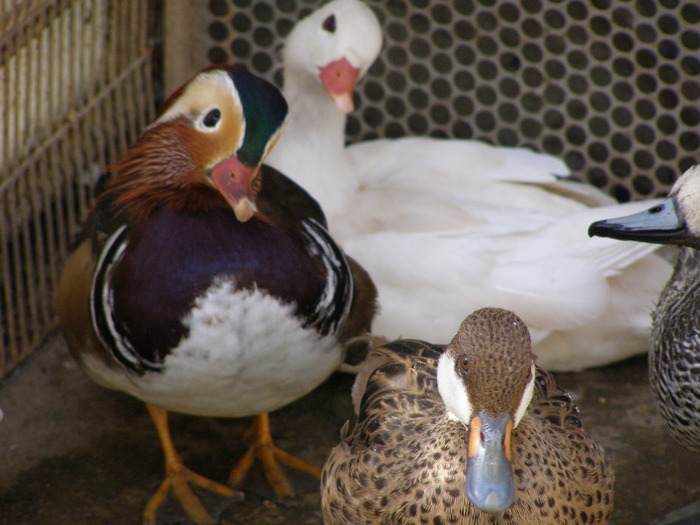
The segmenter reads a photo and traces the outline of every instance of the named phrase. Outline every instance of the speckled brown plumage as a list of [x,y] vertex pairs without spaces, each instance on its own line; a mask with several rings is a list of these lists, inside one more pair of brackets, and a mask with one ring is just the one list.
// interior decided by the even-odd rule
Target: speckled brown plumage
[[[515,495],[513,505],[499,514],[488,514],[476,509],[466,496],[467,430],[462,423],[449,419],[437,386],[436,364],[445,347],[414,340],[405,340],[389,343],[372,351],[368,360],[368,372],[358,377],[361,384],[355,393],[362,394],[356,426],[332,451],[323,470],[322,502],[325,525],[360,524],[542,524],[607,523],[612,510],[614,477],[611,464],[605,453],[582,428],[578,412],[570,396],[560,388],[550,373],[537,369],[533,399],[512,436],[512,461]],[[509,361],[505,359],[489,365],[494,374],[484,380],[496,389],[510,373]]]

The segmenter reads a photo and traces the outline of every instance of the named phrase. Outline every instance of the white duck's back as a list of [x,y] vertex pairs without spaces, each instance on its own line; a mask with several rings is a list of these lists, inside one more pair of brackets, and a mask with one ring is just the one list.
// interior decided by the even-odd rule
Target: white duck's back
[[[488,305],[510,309],[526,320],[531,330],[539,364],[552,370],[574,370],[606,364],[645,351],[650,327],[649,315],[658,292],[670,275],[670,264],[654,254],[651,246],[633,248],[632,243],[594,242],[585,235],[591,219],[605,217],[612,207],[595,208],[559,217],[535,213],[515,212],[508,219],[503,210],[494,210],[490,223],[488,206],[481,206],[483,223],[477,227],[417,233],[386,231],[356,237],[345,242],[345,249],[359,260],[378,286],[381,310],[373,325],[375,332],[391,339],[401,337],[445,341],[449,339],[451,327],[462,314]],[[614,210],[632,213],[645,207],[647,202],[612,206]]]
[[[620,204],[593,186],[565,179],[569,172],[562,160],[522,148],[497,147],[478,141],[413,137],[368,141],[344,147],[345,116],[322,85],[318,72],[326,63],[345,56],[363,75],[377,56],[382,37],[379,24],[369,9],[357,0],[335,0],[300,22],[290,36],[285,52],[285,90],[292,112],[287,129],[269,162],[305,187],[320,203],[327,215],[332,234],[369,272],[378,288],[381,310],[373,325],[375,333],[389,338],[408,337],[447,343],[453,328],[466,313],[485,306],[498,306],[515,311],[531,329],[540,366],[556,370],[574,370],[608,363],[645,350],[650,327],[649,313],[671,271],[671,265],[653,253],[656,247],[588,239],[587,225],[598,218],[627,214],[650,204]],[[336,22],[333,34],[323,29],[332,14]]]

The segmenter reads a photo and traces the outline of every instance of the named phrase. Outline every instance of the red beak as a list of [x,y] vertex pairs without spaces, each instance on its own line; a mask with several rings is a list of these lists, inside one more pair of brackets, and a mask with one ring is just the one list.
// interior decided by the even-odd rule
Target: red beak
[[333,98],[340,111],[346,114],[354,109],[353,92],[360,73],[359,69],[351,65],[347,59],[343,58],[329,63],[320,70],[320,77],[321,81],[328,92]]
[[211,176],[212,180],[219,191],[230,205],[240,222],[247,222],[257,210],[255,203],[255,198],[253,190],[253,184],[258,172],[258,167],[250,167],[242,164],[236,156],[232,156],[214,166]]

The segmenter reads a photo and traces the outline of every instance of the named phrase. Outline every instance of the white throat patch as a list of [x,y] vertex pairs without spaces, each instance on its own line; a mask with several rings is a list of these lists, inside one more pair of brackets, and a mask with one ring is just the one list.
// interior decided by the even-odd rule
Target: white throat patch
[[437,382],[439,392],[447,409],[448,417],[452,420],[459,421],[466,425],[468,425],[472,415],[473,409],[465,386],[456,372],[454,368],[454,357],[447,351],[439,358],[437,369]]
[[536,371],[534,363],[531,367],[531,376],[529,382],[524,390],[523,395],[516,411],[514,418],[514,424],[513,428],[516,428],[524,415],[532,399],[534,391],[534,386]]

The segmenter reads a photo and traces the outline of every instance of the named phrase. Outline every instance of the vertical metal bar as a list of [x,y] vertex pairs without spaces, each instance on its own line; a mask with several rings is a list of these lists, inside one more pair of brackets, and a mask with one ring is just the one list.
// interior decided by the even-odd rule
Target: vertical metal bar
[[67,256],[68,250],[68,244],[64,239],[70,232],[74,231],[73,224],[68,221],[68,214],[66,210],[68,198],[62,194],[62,179],[57,176],[61,171],[67,169],[68,165],[66,161],[68,156],[66,155],[67,145],[67,141],[57,141],[51,147],[50,162],[49,166],[52,173],[57,175],[53,180],[55,209],[54,216],[55,225],[60,237],[58,244],[59,251],[61,258]]
[[[139,91],[142,95],[139,99],[145,108],[144,112],[140,114],[142,118],[140,124],[142,130],[155,119],[155,105],[152,72],[152,62],[150,52],[148,57],[145,61],[139,72],[139,78],[140,82]],[[148,50],[148,37],[147,30],[149,23],[149,10],[148,3],[141,3],[141,21],[143,29],[141,32],[141,43],[140,48],[144,50]]]
[[0,191],[0,202],[4,203],[4,211],[0,210],[0,220],[3,222],[0,225],[0,246],[2,246],[2,250],[0,250],[0,346],[3,350],[0,353],[0,372],[7,371],[13,360],[12,346],[16,338],[13,319],[14,311],[12,303],[10,271],[11,261],[9,248],[10,244],[9,233],[9,206],[6,205],[8,200],[7,195]]
[[[106,101],[102,101],[97,103],[93,109],[89,114],[86,124],[93,131],[93,135],[97,146],[96,150],[97,154],[93,159],[99,169],[99,173],[93,173],[93,183],[92,188],[94,189],[100,173],[105,170],[107,162],[107,148],[105,142],[105,136],[107,125],[104,120],[102,108]],[[94,190],[92,194],[94,198]]]
[[11,266],[12,274],[10,285],[13,291],[11,304],[14,320],[17,327],[16,334],[18,339],[14,342],[15,346],[13,358],[16,360],[21,356],[21,349],[28,347],[26,315],[24,299],[26,295],[24,283],[22,249],[22,217],[24,213],[24,195],[26,194],[25,179],[21,177],[15,180],[17,203],[13,214],[10,218],[11,230],[12,261]]
[[[128,130],[126,125],[123,110],[117,113],[118,147],[118,154],[121,154],[129,143]],[[114,59],[113,68],[113,75],[110,80],[114,81],[121,72],[122,59],[122,46],[118,39],[114,39],[114,56],[110,58]],[[110,29],[114,34],[120,34],[120,23],[124,13],[119,11],[123,8],[123,4],[119,3],[111,7],[115,10],[112,19],[113,23]],[[116,86],[115,93],[115,103],[117,108],[125,108],[125,102],[123,92],[123,86]]]
[[[97,163],[98,169],[91,167],[92,177],[91,191],[93,190],[101,172],[105,169],[106,165],[114,150],[114,142],[111,138],[112,121],[108,111],[103,111],[104,106],[108,104],[108,100],[104,98],[95,104],[87,119],[86,124],[96,144],[97,155],[91,160]],[[107,46],[108,24],[108,2],[104,0],[98,0],[91,3],[93,10],[93,42],[100,44],[96,46],[100,51],[93,56],[94,63],[93,68],[95,76],[95,85],[93,94],[97,95],[108,83],[107,72],[107,62],[110,51]],[[90,194],[94,197],[94,190]]]
[[57,185],[53,181],[52,175],[58,171],[56,150],[58,146],[54,142],[48,149],[42,164],[42,171],[51,177],[42,193],[42,208],[44,212],[42,216],[46,243],[46,262],[49,268],[49,292],[52,296],[58,282],[57,272],[59,268],[60,261],[67,252],[58,240],[59,232],[66,231],[64,222],[61,203],[63,198],[56,190]]
[[35,226],[32,239],[34,260],[36,267],[35,279],[37,284],[36,289],[36,301],[38,307],[35,332],[38,338],[41,334],[43,326],[51,321],[51,305],[52,289],[49,289],[49,272],[47,251],[50,242],[48,233],[44,226],[43,218],[52,214],[51,199],[53,195],[48,180],[49,174],[46,170],[46,154],[36,159],[35,170],[40,183],[32,185],[31,191],[32,221]]
[[[20,175],[24,181],[25,192],[23,196],[26,207],[22,217],[23,278],[25,282],[27,294],[23,296],[24,306],[21,315],[26,318],[27,336],[27,345],[32,345],[34,339],[37,317],[37,300],[38,296],[35,284],[37,266],[35,258],[36,254],[34,249],[36,230],[32,228],[32,198],[35,190],[37,173],[34,168],[25,173]],[[25,88],[23,94],[23,102],[22,109],[24,125],[23,140],[24,147],[23,158],[29,158],[31,150],[31,145],[39,143],[41,139],[37,133],[36,121],[39,117],[38,86],[36,75],[41,59],[38,38],[33,38],[26,43]],[[28,347],[23,345],[22,356],[28,351]],[[38,19],[36,23],[42,23]]]
[[[39,131],[39,123],[47,116],[42,114],[44,106],[41,100],[42,96],[41,90],[40,73],[42,63],[45,59],[41,52],[41,40],[46,31],[42,31],[37,37],[30,40],[26,43],[26,53],[25,88],[23,92],[23,102],[21,110],[23,115],[24,129],[22,140],[24,147],[23,158],[29,158],[32,145],[40,143],[43,138]],[[41,14],[35,23],[41,25],[45,14]]]
[[[86,12],[86,17],[89,23],[85,24],[85,41],[90,43],[87,49],[86,68],[89,72],[89,81],[85,87],[87,101],[93,100],[99,90],[100,81],[99,76],[99,57],[102,53],[104,37],[103,33],[98,32],[98,26],[100,22],[99,14],[103,1],[84,2],[84,8]],[[80,126],[81,130],[80,138],[87,150],[85,156],[89,164],[86,168],[86,182],[85,195],[87,207],[89,208],[96,180],[94,167],[95,159],[99,157],[99,146],[93,138],[99,135],[95,130],[95,123],[91,116],[95,113],[91,111],[84,115]],[[84,214],[88,210],[82,210]]]
[[[0,182],[5,178],[5,170],[9,171],[8,160],[8,154],[9,148],[7,143],[9,134],[8,124],[9,116],[9,107],[6,106],[0,133],[0,159],[3,159],[0,163]],[[7,106],[8,94],[8,75],[7,66],[0,69],[0,100],[6,101]]]
[[68,20],[69,34],[71,38],[71,46],[70,63],[72,80],[71,117],[68,121],[68,131],[74,139],[70,141],[72,145],[72,169],[63,174],[65,183],[64,190],[66,195],[70,195],[74,203],[70,210],[70,223],[77,222],[86,206],[83,188],[83,180],[85,172],[81,149],[83,144],[80,135],[75,132],[79,127],[74,116],[76,108],[82,107],[86,102],[86,78],[89,78],[89,73],[83,69],[84,62],[85,48],[82,9],[82,0],[73,1]]
[[[4,286],[5,302],[7,306],[7,332],[8,338],[7,353],[10,363],[17,361],[19,354],[21,327],[18,327],[18,320],[21,316],[17,309],[15,280],[17,279],[16,272],[18,266],[19,246],[15,224],[15,219],[17,212],[17,200],[15,196],[16,186],[9,179],[5,182],[6,193],[4,201],[6,205],[7,212],[5,216],[7,220],[7,241],[4,247],[7,252],[5,256],[6,270],[4,277]],[[10,107],[7,128],[7,150],[13,165],[20,156],[17,146],[17,141],[20,134],[20,126],[19,122],[21,105],[18,98],[21,91],[20,81],[21,51],[17,51],[8,63],[9,77],[9,91],[8,102]],[[17,49],[19,40],[19,33],[14,38],[14,48]],[[8,170],[9,175],[12,170]]]
[[[138,75],[138,69],[133,69],[126,81],[125,85],[126,99],[129,105],[129,114],[131,118],[128,119],[129,132],[128,139],[129,143],[135,141],[141,130],[138,121],[138,114],[139,110],[135,95],[137,86],[136,79]],[[128,4],[125,7],[125,19],[129,20],[134,27],[138,27],[139,17],[139,8],[138,3],[133,0],[129,0]],[[140,58],[138,38],[132,38],[128,47],[129,64],[125,64],[125,68],[131,64],[136,63]]]
[[[15,66],[14,70],[15,76],[13,84],[15,88],[13,93],[11,93],[11,104],[13,104],[12,112],[14,117],[13,128],[10,132],[13,136],[10,137],[11,142],[10,147],[10,151],[14,152],[15,157],[21,158],[21,151],[18,142],[19,138],[22,134],[21,124],[22,116],[21,109],[22,105],[21,94],[23,90],[22,80],[24,76],[23,65],[23,50],[20,50],[15,57]],[[14,38],[17,42],[19,39],[19,34]]]
[[4,112],[2,128],[0,128],[0,159],[3,159],[0,163],[0,183],[5,177],[5,170],[9,171],[9,131],[10,127],[9,120],[10,116],[9,87],[9,70],[10,66],[7,62],[0,70],[0,100],[4,101],[5,108]]
[[27,292],[25,304],[25,309],[28,320],[28,326],[29,346],[23,349],[23,355],[27,354],[36,343],[42,331],[42,322],[41,307],[47,294],[43,293],[44,261],[43,254],[44,250],[41,226],[39,215],[40,207],[37,197],[40,190],[42,173],[38,168],[38,158],[32,162],[29,171],[24,179],[26,183],[26,198],[27,207],[23,222],[24,276]]

